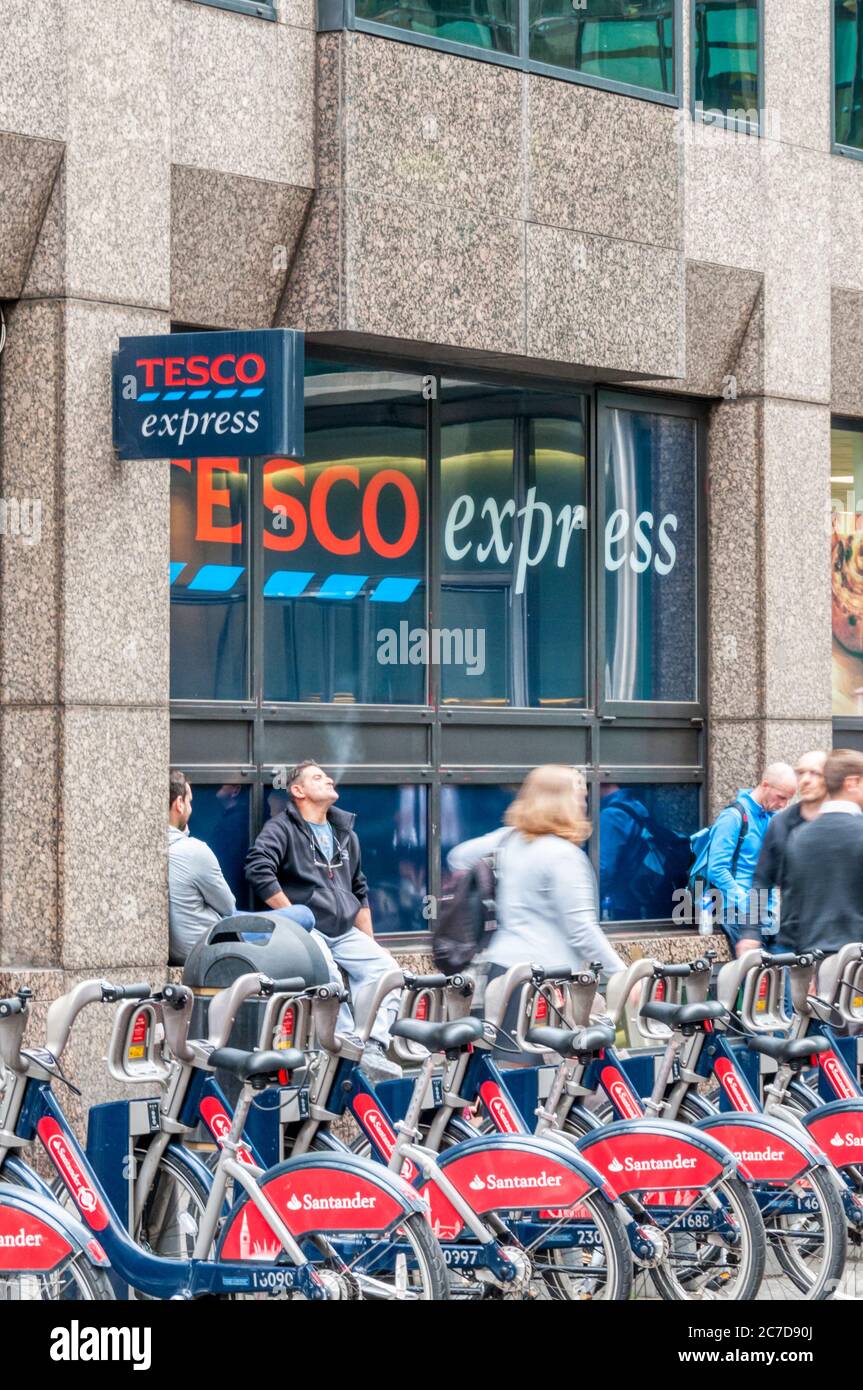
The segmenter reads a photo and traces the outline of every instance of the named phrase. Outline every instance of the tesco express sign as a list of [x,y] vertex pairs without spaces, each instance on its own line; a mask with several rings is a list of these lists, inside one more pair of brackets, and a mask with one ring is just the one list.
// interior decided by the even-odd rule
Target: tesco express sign
[[[312,540],[334,557],[358,556],[365,546],[384,560],[399,560],[410,552],[419,539],[422,512],[416,484],[404,470],[386,466],[369,476],[353,465],[336,463],[312,468],[285,458],[269,458],[263,465],[263,503],[271,518],[262,538],[266,549],[283,553],[297,551]],[[587,529],[587,511],[583,505],[562,505],[556,512],[530,487],[520,508],[515,499],[476,498],[466,493],[454,499],[445,515],[441,537],[447,561],[511,567],[515,576],[515,593],[523,593],[528,571],[547,561],[562,569],[566,565],[574,532]],[[620,507],[610,514],[605,525],[604,552],[606,570],[613,572],[627,567],[637,574],[652,568],[660,577],[669,574],[676,563],[678,518],[673,512],[658,518],[645,509],[633,517]],[[197,460],[196,540],[236,545],[242,541],[242,524],[222,522],[217,513],[231,504],[222,474],[241,470],[239,458]],[[191,472],[192,460],[175,460],[177,466]],[[337,497],[341,503],[336,520],[333,502]]]

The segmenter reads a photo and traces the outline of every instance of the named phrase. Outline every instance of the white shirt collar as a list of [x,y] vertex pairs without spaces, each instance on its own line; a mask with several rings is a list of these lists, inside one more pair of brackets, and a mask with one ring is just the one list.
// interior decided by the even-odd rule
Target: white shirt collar
[[819,814],[834,813],[849,813],[855,815],[859,815],[863,814],[863,809],[856,803],[842,799],[832,799],[825,802],[822,806]]

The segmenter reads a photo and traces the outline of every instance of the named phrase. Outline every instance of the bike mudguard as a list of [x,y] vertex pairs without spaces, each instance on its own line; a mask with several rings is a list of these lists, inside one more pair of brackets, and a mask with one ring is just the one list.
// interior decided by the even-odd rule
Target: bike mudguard
[[110,1262],[100,1244],[82,1224],[53,1199],[31,1189],[0,1183],[0,1272],[23,1271],[34,1273],[49,1273],[76,1250],[83,1252],[90,1265],[107,1270]]
[[[426,1204],[419,1194],[395,1174],[380,1165],[347,1153],[311,1154],[289,1159],[268,1170],[260,1179],[260,1187],[293,1236],[300,1238],[313,1231],[331,1234],[388,1230],[394,1223],[413,1213],[427,1214]],[[271,1259],[282,1247],[262,1214],[246,1194],[232,1209],[218,1245],[217,1259],[224,1261]]]
[[661,1120],[630,1120],[615,1122],[580,1138],[576,1147],[603,1175],[617,1196],[627,1192],[648,1190],[652,1193],[670,1189],[700,1188],[736,1171],[736,1164],[732,1153],[714,1138],[687,1125]]
[[751,1181],[787,1182],[827,1161],[816,1144],[802,1132],[774,1117],[721,1113],[696,1121],[695,1128],[709,1133],[731,1151],[737,1161],[740,1174]]
[[839,1100],[822,1106],[800,1118],[816,1143],[834,1166],[839,1168],[854,1165],[863,1165],[863,1099],[857,1100]]
[[[479,1215],[490,1211],[537,1210],[558,1215],[569,1208],[576,1216],[578,1204],[586,1193],[599,1189],[605,1196],[611,1196],[601,1174],[568,1143],[543,1137],[507,1135],[476,1136],[439,1154],[439,1167],[471,1209]],[[464,1226],[463,1219],[440,1188],[430,1180],[420,1190],[429,1203],[431,1224],[438,1240],[455,1240]]]
[[9,1182],[39,1193],[49,1199],[54,1199],[54,1192],[50,1184],[32,1169],[21,1159],[10,1153],[6,1157],[0,1172],[0,1183]]

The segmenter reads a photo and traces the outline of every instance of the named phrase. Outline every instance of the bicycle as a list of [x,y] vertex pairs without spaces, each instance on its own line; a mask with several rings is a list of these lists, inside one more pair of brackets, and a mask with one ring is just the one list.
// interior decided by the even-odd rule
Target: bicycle
[[[239,1158],[243,1127],[256,1094],[277,1083],[280,1075],[305,1066],[305,1054],[295,1049],[282,1052],[246,1052],[225,1048],[208,1050],[208,1064],[223,1067],[242,1084],[229,1132],[224,1134],[191,1258],[165,1258],[139,1245],[119,1217],[93,1164],[77,1142],[51,1087],[57,1080],[68,1084],[59,1062],[77,1014],[89,1003],[150,999],[150,985],[115,986],[97,979],[78,984],[48,1008],[46,1048],[21,1049],[26,1019],[26,1000],[0,1014],[0,1036],[7,1073],[3,1086],[0,1176],[8,1162],[8,1151],[39,1139],[74,1203],[78,1217],[107,1256],[112,1280],[148,1297],[171,1298],[279,1296],[314,1301],[365,1298],[446,1299],[448,1288],[440,1248],[426,1219],[426,1207],[420,1196],[397,1176],[346,1153],[306,1155],[264,1170]],[[236,1195],[225,1216],[225,1197],[230,1183]],[[343,1256],[346,1245],[357,1255],[352,1266]]]

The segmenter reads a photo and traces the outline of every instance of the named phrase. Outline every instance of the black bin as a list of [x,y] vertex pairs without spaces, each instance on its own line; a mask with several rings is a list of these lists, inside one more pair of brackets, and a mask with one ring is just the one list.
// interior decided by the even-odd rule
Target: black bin
[[[322,951],[306,930],[281,913],[235,914],[216,923],[190,951],[184,968],[183,983],[190,987],[196,996],[190,1031],[191,1037],[206,1037],[209,1004],[211,997],[243,974],[256,971],[275,979],[301,977],[307,986],[326,983],[330,976]],[[254,999],[245,1002],[239,1010],[227,1045],[246,1050],[257,1047],[267,1001]],[[218,1082],[233,1104],[239,1094],[240,1083],[224,1072],[216,1071]],[[257,940],[245,940],[244,935],[255,933]]]

